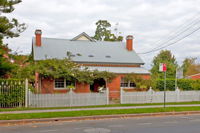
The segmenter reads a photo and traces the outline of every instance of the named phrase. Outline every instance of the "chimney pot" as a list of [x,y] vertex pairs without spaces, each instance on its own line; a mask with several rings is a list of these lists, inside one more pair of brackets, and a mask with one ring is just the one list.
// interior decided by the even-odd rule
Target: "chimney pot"
[[134,39],[132,35],[128,35],[126,38],[126,47],[128,51],[132,51],[133,49],[133,39]]
[[39,29],[38,28],[35,32],[35,38],[36,46],[40,47],[42,44],[41,39],[42,31]]

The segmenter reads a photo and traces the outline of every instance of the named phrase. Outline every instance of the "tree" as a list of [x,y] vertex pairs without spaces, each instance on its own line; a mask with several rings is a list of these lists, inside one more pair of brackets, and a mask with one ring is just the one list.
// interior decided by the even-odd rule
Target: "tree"
[[151,73],[152,73],[152,77],[156,79],[159,78],[163,78],[163,73],[161,72],[159,72],[159,64],[162,63],[166,63],[167,67],[167,78],[175,78],[176,68],[178,65],[176,61],[176,59],[174,55],[172,55],[171,51],[167,50],[162,50],[158,55],[154,57],[152,64]]
[[188,75],[192,75],[200,72],[200,64],[196,63],[197,58],[190,57],[192,58],[185,58],[182,65],[183,69],[183,72],[184,76]]
[[5,38],[9,38],[18,37],[20,33],[24,31],[26,28],[25,23],[21,24],[14,18],[10,20],[5,16],[1,16],[1,13],[10,13],[14,11],[14,7],[13,6],[21,2],[21,0],[0,0],[0,70],[1,68],[0,77],[2,77],[3,76],[13,68],[12,62],[11,64],[10,62],[9,55],[9,51],[10,51],[7,46],[8,45],[3,44],[3,39]]
[[111,33],[111,30],[109,29],[111,26],[111,24],[106,20],[98,20],[100,21],[96,22],[96,27],[97,25],[96,29],[95,34],[93,38],[100,41],[122,41],[123,39],[123,37],[122,36],[118,36],[118,38],[115,34]]

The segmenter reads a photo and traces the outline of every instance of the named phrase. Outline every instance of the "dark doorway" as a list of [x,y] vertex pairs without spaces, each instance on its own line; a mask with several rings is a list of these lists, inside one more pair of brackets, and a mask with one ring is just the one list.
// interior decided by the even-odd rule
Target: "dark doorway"
[[99,92],[99,91],[102,87],[105,88],[106,88],[106,81],[102,78],[98,79],[95,79],[93,84],[91,85],[90,86],[90,90],[93,92]]

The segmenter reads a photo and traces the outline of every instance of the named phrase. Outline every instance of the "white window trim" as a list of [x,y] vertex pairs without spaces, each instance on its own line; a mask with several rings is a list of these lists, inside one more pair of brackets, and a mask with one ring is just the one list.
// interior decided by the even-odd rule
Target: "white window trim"
[[[128,81],[128,86],[126,87],[122,87],[120,82],[120,87],[123,88],[128,88],[126,89],[130,88],[132,89],[133,88],[137,88],[135,87],[131,87],[130,84],[132,82]],[[125,82],[124,81],[124,83],[125,83]]]
[[55,86],[55,82],[56,80],[54,78],[54,90],[60,90],[67,89],[65,84],[66,82],[65,78],[64,80],[64,87],[62,88],[56,88]]

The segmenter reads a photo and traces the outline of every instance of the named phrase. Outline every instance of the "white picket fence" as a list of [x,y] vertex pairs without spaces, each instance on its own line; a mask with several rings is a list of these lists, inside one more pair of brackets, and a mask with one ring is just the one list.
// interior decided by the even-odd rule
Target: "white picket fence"
[[99,93],[76,93],[72,91],[67,92],[69,93],[51,94],[35,94],[29,91],[28,96],[28,107],[63,107],[80,106],[98,105],[104,105],[109,104],[109,95],[107,89],[106,91]]
[[[154,91],[150,89],[149,91],[141,92],[125,92],[121,87],[121,96],[120,100],[121,104],[132,103],[160,103],[164,102],[164,92],[162,91]],[[176,91],[166,91],[166,102],[185,102],[196,101],[200,101],[200,91],[181,91],[178,89],[174,90]]]

